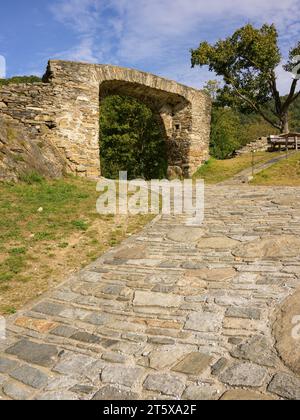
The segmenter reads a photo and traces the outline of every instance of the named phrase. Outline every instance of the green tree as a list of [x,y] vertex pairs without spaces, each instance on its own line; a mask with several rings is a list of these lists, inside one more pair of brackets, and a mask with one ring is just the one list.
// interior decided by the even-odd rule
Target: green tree
[[[231,106],[237,106],[243,110],[254,111],[259,114],[274,127],[283,132],[289,132],[289,108],[300,95],[300,91],[296,92],[299,76],[295,73],[291,83],[290,92],[284,100],[280,95],[277,84],[276,69],[283,59],[278,46],[278,33],[274,25],[263,25],[259,30],[248,24],[238,30],[231,36],[212,45],[207,42],[202,42],[197,49],[191,50],[192,60],[192,66],[203,66],[208,65],[210,70],[223,77],[224,81],[224,86],[220,95],[221,103]],[[299,64],[300,48],[300,41],[298,45],[290,50],[288,62],[283,68],[289,72],[297,68],[296,64]],[[265,104],[271,104],[269,110],[265,110]]]
[[119,177],[119,171],[128,171],[128,179],[132,179],[141,177],[146,179],[159,178],[163,178],[166,176],[167,168],[166,145],[163,132],[156,115],[145,105],[133,98],[115,95],[106,97],[101,103],[100,122],[100,140],[101,162],[102,172],[105,177],[115,179]]
[[292,104],[291,108],[290,117],[290,122],[291,130],[296,132],[300,132],[300,97]]
[[219,81],[215,80],[210,80],[204,85],[203,89],[211,98],[214,103],[217,99],[220,88],[221,90],[221,85]]
[[228,108],[222,108],[214,107],[212,113],[212,124],[210,146],[210,152],[212,156],[218,159],[225,159],[231,157],[234,153],[240,146],[239,138],[239,134],[240,122],[238,115],[232,109]]

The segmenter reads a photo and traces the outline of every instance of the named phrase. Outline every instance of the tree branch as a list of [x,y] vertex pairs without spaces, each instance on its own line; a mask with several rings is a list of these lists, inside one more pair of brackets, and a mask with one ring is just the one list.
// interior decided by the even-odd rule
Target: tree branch
[[295,95],[294,100],[296,100],[299,96],[300,98],[300,89],[299,92]]
[[295,100],[299,95],[299,92],[295,95],[297,85],[298,81],[298,79],[294,79],[291,86],[290,92],[283,106],[283,111],[287,111],[289,107]]
[[251,63],[253,67],[255,67],[261,71],[263,70],[259,67],[261,66],[257,64],[254,60],[249,57],[245,55],[242,55],[243,58],[249,61],[250,65]]
[[275,128],[280,129],[281,129],[281,126],[273,121],[253,102],[248,98],[239,92],[239,91],[232,83],[232,85],[234,88],[236,93],[241,99],[245,101],[257,112],[268,122]]
[[279,91],[278,92],[277,85],[276,76],[274,71],[272,71],[271,78],[271,89],[272,89],[275,102],[275,108],[278,116],[281,112],[282,108],[282,103]]

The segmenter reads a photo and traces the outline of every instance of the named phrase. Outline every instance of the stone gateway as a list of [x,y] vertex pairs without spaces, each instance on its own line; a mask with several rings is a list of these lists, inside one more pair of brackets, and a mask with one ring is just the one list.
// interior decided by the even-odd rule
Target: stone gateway
[[11,85],[1,86],[0,91],[0,114],[12,118],[22,124],[32,139],[38,142],[51,142],[60,152],[65,161],[67,172],[89,177],[98,177],[101,173],[99,154],[99,117],[101,109],[101,100],[107,96],[115,94],[131,96],[148,105],[153,111],[162,128],[167,145],[168,167],[169,176],[191,176],[200,165],[209,158],[209,145],[211,110],[211,100],[204,92],[140,71],[107,65],[99,65],[61,61],[49,61],[43,83]]

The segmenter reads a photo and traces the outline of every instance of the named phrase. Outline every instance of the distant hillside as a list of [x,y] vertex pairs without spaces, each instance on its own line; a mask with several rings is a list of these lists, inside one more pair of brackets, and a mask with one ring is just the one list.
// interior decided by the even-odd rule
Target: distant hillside
[[36,76],[32,76],[16,76],[11,78],[5,79],[0,79],[0,86],[3,85],[13,84],[28,83],[35,83],[42,82],[42,79]]
[[[246,114],[235,109],[219,107],[216,103],[213,107],[212,118],[210,152],[212,156],[218,159],[226,159],[232,157],[234,152],[253,141],[261,137],[265,137],[271,134],[277,134],[277,131],[259,115],[254,113]],[[291,105],[290,116],[290,130],[300,132],[300,97]],[[271,111],[266,106],[266,112],[272,117]]]
[[300,132],[300,96],[294,103],[291,107],[291,113],[290,117],[291,131],[293,131]]

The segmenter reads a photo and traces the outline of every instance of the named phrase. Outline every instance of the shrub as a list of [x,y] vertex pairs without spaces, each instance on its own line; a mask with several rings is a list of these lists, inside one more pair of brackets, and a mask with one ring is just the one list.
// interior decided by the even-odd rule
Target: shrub
[[212,156],[218,159],[225,159],[231,157],[239,146],[239,119],[237,115],[229,108],[214,108],[212,115],[212,124],[211,137],[210,150]]

